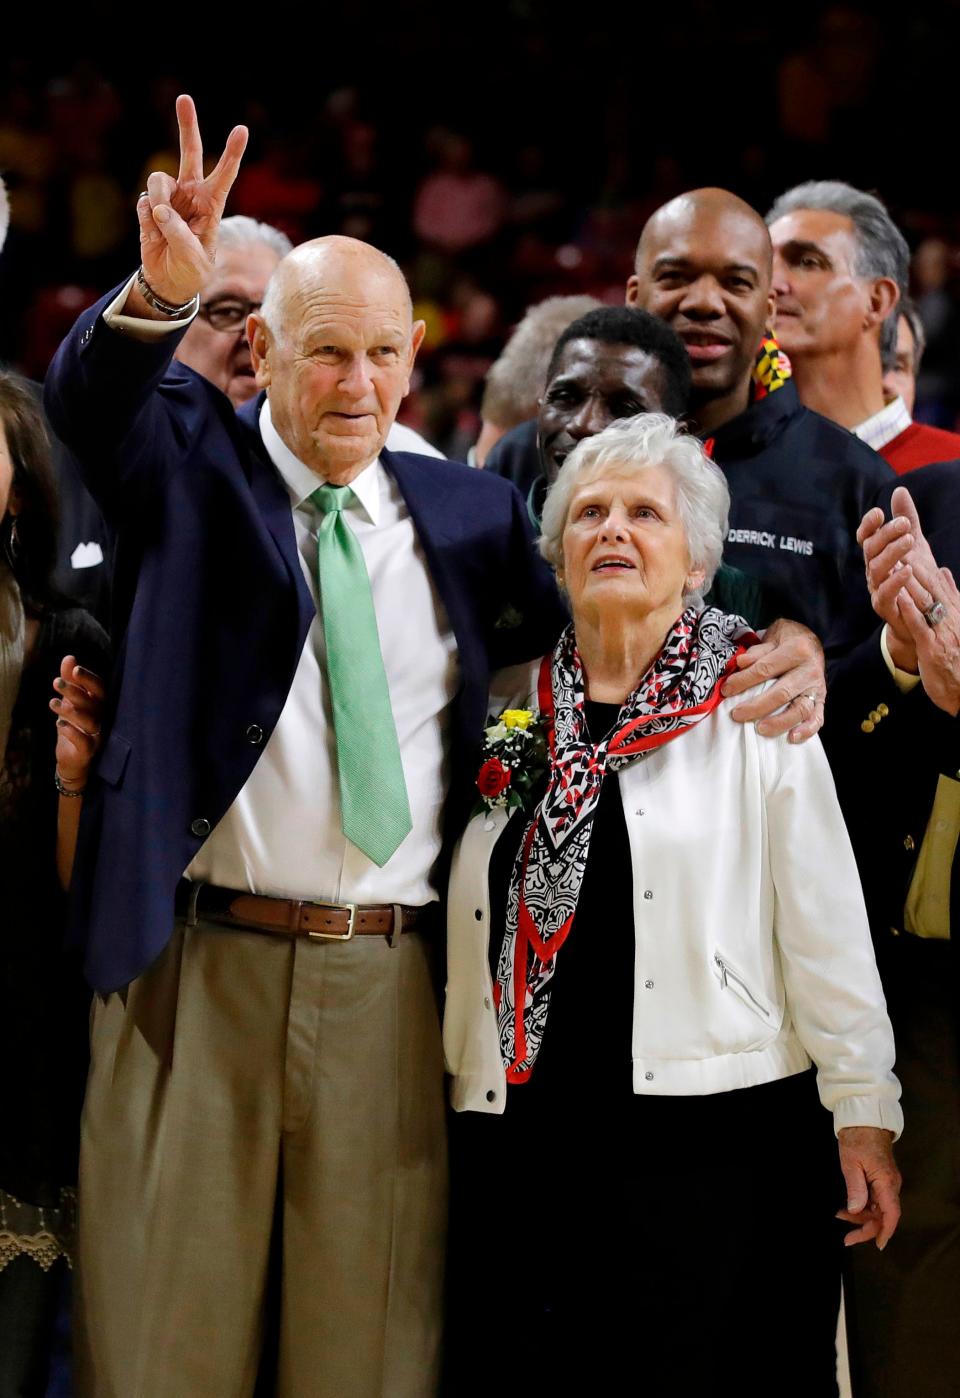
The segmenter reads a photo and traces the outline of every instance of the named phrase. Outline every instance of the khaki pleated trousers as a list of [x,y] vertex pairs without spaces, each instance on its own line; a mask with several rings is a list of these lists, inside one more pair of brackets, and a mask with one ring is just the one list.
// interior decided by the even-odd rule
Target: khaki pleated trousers
[[256,1389],[286,1398],[428,1398],[436,1391],[439,1362],[447,1183],[442,1057],[431,949],[419,935],[358,937],[346,944],[277,937],[205,924],[180,923],[160,961],[125,991],[95,1002],[92,1027],[92,1062],[82,1128],[76,1317],[77,1387],[84,1398],[244,1398],[253,1393],[260,1364],[271,1240],[280,1257],[279,1350],[276,1381]]

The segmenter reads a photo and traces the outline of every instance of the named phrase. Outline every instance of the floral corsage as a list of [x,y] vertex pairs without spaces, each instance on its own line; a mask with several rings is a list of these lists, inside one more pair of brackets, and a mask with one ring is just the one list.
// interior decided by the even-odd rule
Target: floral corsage
[[481,764],[476,781],[481,798],[473,814],[496,809],[532,808],[532,791],[548,767],[546,721],[535,711],[527,709],[505,709],[497,719],[491,714],[484,732]]

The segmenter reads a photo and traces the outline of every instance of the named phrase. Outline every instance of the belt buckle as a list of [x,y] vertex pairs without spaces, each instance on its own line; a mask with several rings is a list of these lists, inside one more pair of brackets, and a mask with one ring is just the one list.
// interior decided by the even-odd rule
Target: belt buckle
[[356,903],[319,901],[311,901],[307,906],[322,908],[347,911],[349,915],[348,930],[344,934],[311,930],[307,929],[307,936],[311,939],[344,942],[353,939],[358,905]]

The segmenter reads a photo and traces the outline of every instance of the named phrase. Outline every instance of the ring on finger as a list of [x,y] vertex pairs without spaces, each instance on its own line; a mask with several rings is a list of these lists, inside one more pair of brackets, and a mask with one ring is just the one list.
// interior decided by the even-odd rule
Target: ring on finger
[[923,613],[924,619],[930,628],[934,628],[943,620],[946,615],[946,609],[943,603],[936,599]]

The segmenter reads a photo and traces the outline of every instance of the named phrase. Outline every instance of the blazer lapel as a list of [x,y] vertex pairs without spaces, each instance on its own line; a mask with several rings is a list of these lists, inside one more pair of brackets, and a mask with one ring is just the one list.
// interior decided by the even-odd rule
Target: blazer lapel
[[289,494],[265,450],[259,430],[258,417],[265,395],[261,393],[237,412],[237,420],[244,438],[249,464],[249,483],[263,524],[274,541],[296,590],[298,614],[298,627],[302,644],[316,611],[312,595],[304,577],[296,541]]
[[[481,638],[477,635],[473,607],[448,562],[451,552],[443,544],[455,542],[450,538],[448,509],[442,491],[425,489],[415,467],[405,460],[404,455],[381,450],[380,459],[386,471],[393,477],[408,508],[429,565],[430,573],[440,595],[458,645],[462,670],[465,676],[473,671],[481,645]],[[483,667],[485,683],[486,666],[484,658]]]

